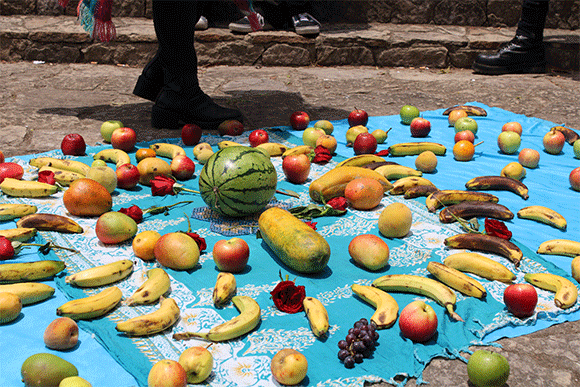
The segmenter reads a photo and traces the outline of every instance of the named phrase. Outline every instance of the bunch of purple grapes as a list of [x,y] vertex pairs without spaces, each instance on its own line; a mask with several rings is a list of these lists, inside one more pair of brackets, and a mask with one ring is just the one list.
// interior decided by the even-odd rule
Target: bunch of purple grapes
[[379,335],[376,329],[376,325],[371,322],[370,325],[366,318],[362,318],[355,322],[352,329],[350,328],[344,340],[340,340],[338,343],[339,350],[338,357],[343,363],[346,368],[353,368],[356,363],[362,363],[364,358],[370,357],[375,348]]

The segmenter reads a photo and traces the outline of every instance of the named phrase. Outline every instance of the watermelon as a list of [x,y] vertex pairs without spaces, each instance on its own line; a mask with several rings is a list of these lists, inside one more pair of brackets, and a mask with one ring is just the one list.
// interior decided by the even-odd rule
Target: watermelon
[[277,173],[269,157],[259,150],[245,146],[229,146],[218,151],[209,158],[199,175],[199,191],[204,202],[213,210],[223,215],[233,217],[241,217],[254,214],[265,208],[275,194],[277,183]]

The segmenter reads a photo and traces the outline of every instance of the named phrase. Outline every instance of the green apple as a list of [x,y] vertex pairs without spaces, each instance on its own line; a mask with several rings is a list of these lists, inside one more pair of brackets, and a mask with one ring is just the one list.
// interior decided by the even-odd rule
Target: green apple
[[482,349],[480,350],[476,350],[469,358],[467,366],[467,371],[469,380],[475,387],[500,387],[504,385],[508,379],[510,371],[510,367],[506,358],[502,355],[498,353]]
[[420,116],[420,112],[418,108],[414,106],[410,105],[404,105],[400,110],[400,115],[401,121],[403,124],[410,125],[411,121],[415,118]]
[[304,130],[302,138],[303,140],[304,145],[307,145],[313,148],[317,147],[316,146],[316,142],[319,137],[326,134],[324,130],[317,128],[313,127],[309,127]]
[[334,130],[334,126],[333,125],[330,121],[326,120],[318,120],[314,125],[315,128],[318,128],[324,130],[327,135],[328,135],[332,134]]
[[121,121],[115,120],[110,120],[103,122],[100,128],[100,132],[102,137],[104,141],[110,143],[111,141],[112,134],[116,129],[124,127],[123,123]]
[[521,143],[521,138],[517,132],[507,131],[500,133],[497,140],[498,146],[503,153],[508,154],[512,154],[518,151]]
[[477,134],[478,129],[478,125],[474,118],[468,117],[461,117],[454,123],[455,133],[457,133],[466,130],[467,130],[471,131],[474,135]]
[[578,140],[576,140],[573,144],[573,148],[574,154],[576,158],[580,159],[580,139]]

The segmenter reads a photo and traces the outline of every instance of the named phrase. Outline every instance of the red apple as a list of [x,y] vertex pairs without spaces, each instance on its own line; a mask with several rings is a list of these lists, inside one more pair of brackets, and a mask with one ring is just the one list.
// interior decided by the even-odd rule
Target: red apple
[[468,142],[474,143],[475,139],[475,136],[473,132],[469,130],[462,130],[464,131],[457,132],[454,137],[454,142],[456,143],[463,140],[470,141]]
[[308,114],[306,112],[302,111],[297,111],[293,113],[292,113],[290,117],[290,123],[293,129],[296,130],[303,130],[307,127],[310,122],[310,118]]
[[262,129],[258,129],[253,131],[252,131],[249,136],[249,140],[250,144],[251,147],[255,147],[263,143],[265,143],[269,141],[269,136],[267,131]]
[[431,125],[429,121],[421,117],[417,117],[412,120],[410,124],[410,128],[411,136],[414,137],[425,137],[429,134],[431,129]]
[[194,161],[187,156],[183,155],[178,155],[172,159],[170,165],[172,174],[176,179],[181,180],[187,180],[192,178],[194,174],[195,170],[195,165]]
[[86,144],[84,138],[79,134],[76,133],[66,134],[61,143],[61,150],[64,155],[81,156],[85,154],[86,148]]
[[311,164],[310,158],[305,154],[298,154],[296,155],[291,155],[284,157],[282,164],[282,168],[287,180],[295,184],[303,184],[308,178],[310,172]]
[[399,326],[403,336],[410,339],[415,342],[426,342],[434,335],[437,330],[438,322],[437,316],[434,310],[431,306],[420,300],[417,300],[410,303],[401,311],[399,319]]
[[570,174],[569,177],[569,181],[572,188],[577,191],[580,191],[580,167],[576,167],[578,168],[573,169]]
[[520,123],[516,122],[507,122],[509,123],[505,123],[502,127],[502,131],[513,131],[517,133],[521,136],[523,131],[522,125]]
[[187,124],[182,127],[181,134],[181,138],[184,145],[189,146],[194,146],[198,144],[202,135],[202,128],[197,125],[193,124]]
[[244,131],[244,126],[240,121],[234,120],[227,120],[223,122],[218,126],[218,131],[221,136],[227,135],[232,136],[237,136],[241,135]]
[[537,167],[540,159],[540,153],[536,150],[528,148],[524,148],[519,152],[518,159],[519,163],[523,166],[527,168],[531,168],[532,169]]
[[24,173],[24,169],[19,164],[12,162],[4,162],[0,164],[0,183],[6,178],[22,179]]
[[549,132],[544,135],[543,140],[544,149],[547,153],[555,155],[559,154],[562,150],[564,146],[565,142],[565,137],[562,132],[558,131],[552,128]]
[[149,373],[147,381],[149,387],[187,387],[187,373],[181,364],[175,360],[163,359],[154,364]]
[[538,299],[537,293],[533,285],[525,283],[513,284],[508,286],[504,291],[503,298],[509,312],[515,316],[521,318],[529,317],[534,314]]
[[132,151],[136,143],[137,139],[136,133],[133,129],[126,127],[122,127],[124,128],[119,128],[113,131],[111,138],[111,144],[114,149],[119,149],[128,152]]
[[131,189],[137,186],[139,182],[140,177],[140,173],[137,167],[132,164],[128,163],[120,166],[116,168],[117,183],[117,187],[124,189]]
[[218,270],[227,272],[238,273],[244,270],[248,262],[250,253],[249,246],[243,239],[235,237],[227,240],[223,239],[218,241],[214,244],[212,253],[214,261],[218,269]]
[[349,127],[357,126],[359,125],[366,126],[368,122],[369,117],[367,112],[361,109],[357,109],[355,106],[355,110],[354,110],[349,114],[348,119]]
[[353,144],[353,150],[356,155],[367,154],[375,154],[377,147],[377,140],[372,134],[368,133],[360,133],[356,138]]

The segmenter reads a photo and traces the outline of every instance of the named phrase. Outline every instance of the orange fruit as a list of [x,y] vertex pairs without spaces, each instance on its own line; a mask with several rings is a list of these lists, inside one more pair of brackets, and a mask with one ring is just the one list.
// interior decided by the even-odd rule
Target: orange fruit
[[468,115],[466,111],[462,109],[457,109],[450,112],[448,118],[449,126],[454,126],[455,123],[458,119],[463,117],[467,117]]
[[133,240],[132,244],[132,248],[135,255],[145,261],[149,261],[155,259],[154,252],[154,248],[157,241],[162,235],[156,231],[152,230],[149,230],[138,233]]
[[141,148],[136,151],[135,155],[137,162],[141,161],[143,159],[150,157],[156,157],[156,153],[155,150],[148,148]]
[[471,160],[475,152],[475,148],[474,144],[467,140],[461,140],[456,143],[453,148],[453,153],[456,160],[461,161],[467,161]]
[[369,210],[378,206],[382,199],[384,193],[383,186],[379,181],[372,178],[358,178],[351,181],[346,185],[344,194],[347,201],[352,208],[359,210]]

